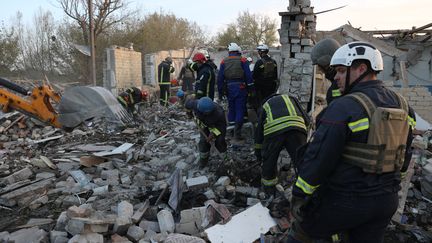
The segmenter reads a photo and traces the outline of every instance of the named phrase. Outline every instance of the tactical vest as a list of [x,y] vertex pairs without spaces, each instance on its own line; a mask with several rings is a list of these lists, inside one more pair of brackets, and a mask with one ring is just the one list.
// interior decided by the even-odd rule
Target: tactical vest
[[184,78],[189,79],[195,79],[194,73],[191,69],[186,67],[185,70],[184,74]]
[[274,75],[274,69],[278,67],[276,65],[271,58],[266,59],[262,58],[261,60],[263,61],[263,67],[262,78],[265,80],[274,80],[278,78]]
[[[368,96],[359,92],[347,95],[359,103],[367,111],[369,122],[369,127],[368,140],[366,144],[362,143],[350,142],[345,146],[344,151],[342,155],[343,161],[362,168],[364,172],[380,174],[400,170],[405,158],[406,143],[409,130],[408,111],[408,105],[405,99],[400,95],[395,93],[399,99],[400,108],[393,108],[377,107]],[[363,126],[367,126],[367,120],[365,120]]]
[[225,68],[224,69],[224,75],[226,80],[236,80],[236,79],[240,80],[244,80],[244,72],[241,63],[241,56],[231,56],[225,58],[224,61]]
[[305,122],[302,116],[298,115],[296,109],[288,95],[279,95],[269,99],[269,100],[264,103],[263,108],[266,113],[266,119],[264,122],[264,137],[277,132],[284,131],[290,129],[294,127],[299,128],[306,131],[306,127]]

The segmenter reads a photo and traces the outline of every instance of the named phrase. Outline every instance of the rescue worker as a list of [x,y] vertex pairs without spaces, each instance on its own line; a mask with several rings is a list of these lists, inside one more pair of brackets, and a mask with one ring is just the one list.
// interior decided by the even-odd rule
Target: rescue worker
[[214,70],[207,62],[207,59],[203,53],[197,52],[193,57],[193,62],[196,63],[197,71],[197,77],[195,85],[195,95],[197,99],[201,98],[202,97],[210,97],[213,101],[214,97],[215,75]]
[[386,88],[381,80],[377,80],[377,74],[384,69],[381,52],[368,42],[353,42],[341,46],[333,55],[330,64],[336,71],[334,78],[343,96],[331,102],[308,146],[302,160],[298,164],[298,177],[293,189],[291,203],[291,212],[296,219],[293,223],[288,242],[308,242],[312,240],[337,240],[341,235],[350,242],[382,242],[385,230],[398,205],[398,189],[400,191],[401,173],[406,173],[411,157],[412,130],[415,126],[414,112],[403,97]]
[[237,139],[243,139],[241,135],[241,129],[243,125],[243,121],[246,110],[246,105],[248,93],[249,93],[253,96],[255,93],[251,73],[247,59],[241,56],[241,48],[235,43],[230,43],[228,46],[229,55],[221,61],[218,76],[218,88],[219,98],[221,101],[225,95],[228,99],[228,117],[229,125],[235,125],[234,130],[234,137]]
[[281,151],[284,147],[289,154],[292,161],[294,162],[297,148],[305,144],[307,136],[306,123],[309,119],[304,117],[304,112],[296,98],[285,94],[275,94],[267,99],[260,110],[258,123],[255,134],[255,154],[258,161],[263,161],[262,168],[262,173],[261,180],[264,191],[270,196],[275,193],[275,187],[278,182],[278,173],[277,162]]
[[177,79],[180,80],[182,88],[182,90],[188,93],[192,93],[194,90],[193,83],[194,85],[195,79],[195,75],[194,71],[189,68],[189,66],[193,61],[190,59],[189,58],[187,62],[181,69],[179,75]]
[[257,47],[258,54],[261,58],[255,63],[253,71],[253,78],[256,91],[257,101],[258,104],[261,105],[263,101],[268,97],[276,92],[278,87],[277,64],[275,60],[270,57],[268,53],[269,49],[267,45],[262,44]]
[[193,116],[200,132],[200,140],[198,145],[200,154],[200,158],[199,163],[201,168],[208,164],[210,154],[211,144],[213,141],[216,148],[221,154],[223,159],[226,159],[227,144],[225,140],[226,132],[226,120],[225,113],[222,107],[216,103],[212,101],[209,97],[203,97],[198,100],[192,98],[187,100],[185,104],[185,108],[190,111],[192,111]]
[[135,104],[139,103],[146,100],[148,94],[147,92],[136,87],[131,87],[120,93],[117,97],[117,99],[122,106],[130,113],[134,115],[138,114],[135,108]]
[[312,49],[311,54],[312,64],[317,65],[320,70],[325,74],[325,78],[331,82],[331,84],[327,91],[326,96],[327,105],[329,105],[332,100],[336,98],[341,96],[341,93],[337,84],[334,80],[334,77],[336,73],[333,67],[330,66],[330,61],[334,53],[341,45],[335,40],[331,38],[327,38],[319,41]]
[[158,65],[158,81],[160,89],[160,104],[164,106],[168,106],[168,101],[170,94],[170,84],[171,86],[170,78],[170,74],[174,72],[176,70],[175,69],[172,65],[172,58],[168,56],[167,58]]

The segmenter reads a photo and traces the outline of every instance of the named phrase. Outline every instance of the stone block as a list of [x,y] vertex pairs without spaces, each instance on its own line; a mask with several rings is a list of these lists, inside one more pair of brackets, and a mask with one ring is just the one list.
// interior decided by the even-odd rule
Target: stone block
[[300,38],[291,38],[290,43],[293,44],[299,44],[300,42]]
[[293,52],[297,53],[301,52],[301,46],[297,44],[292,44],[291,47],[291,52]]
[[150,229],[146,231],[145,234],[144,238],[140,241],[141,242],[142,240],[149,241],[156,235],[158,234],[154,231]]
[[91,205],[87,204],[83,204],[78,207],[74,205],[74,206],[69,207],[66,212],[66,213],[69,218],[78,217],[89,217],[92,212],[92,210]]
[[209,182],[207,177],[205,176],[199,176],[201,177],[190,178],[186,180],[186,184],[189,189],[192,190],[199,189],[207,187]]
[[184,233],[192,235],[198,234],[200,231],[196,222],[188,222],[186,223],[180,223],[176,224],[175,228],[175,232],[178,233]]
[[132,223],[130,216],[129,218],[122,217],[118,217],[117,219],[116,217],[115,223],[113,229],[114,232],[120,235],[125,235],[128,229]]
[[50,242],[55,242],[56,240],[56,238],[61,237],[65,237],[66,239],[68,235],[67,232],[60,231],[56,231],[52,230],[54,231],[50,231]]
[[144,219],[144,220],[141,221],[139,225],[143,230],[148,231],[161,232],[160,230],[159,223],[154,221],[149,221]]
[[220,176],[216,182],[215,182],[214,186],[226,186],[230,184],[231,182],[230,178],[227,176],[221,176],[221,178]]
[[67,216],[66,211],[65,211],[61,213],[58,218],[55,226],[55,230],[60,231],[65,231],[65,228],[69,219]]
[[127,218],[131,218],[133,214],[133,205],[131,204],[127,201],[123,201],[119,203],[117,209],[117,215],[120,217]]
[[149,207],[149,202],[148,200],[138,208],[131,218],[133,223],[138,223],[142,218],[144,214]]
[[175,229],[174,219],[171,212],[167,210],[163,209],[165,210],[161,210],[157,215],[157,219],[158,219],[160,231],[163,232],[173,233]]
[[85,224],[84,231],[84,232],[89,233],[104,233],[108,232],[109,228],[109,224]]
[[258,188],[252,187],[245,187],[240,186],[236,187],[236,193],[240,193],[246,195],[253,196],[251,197],[256,197],[258,196],[258,192],[259,192]]
[[22,243],[27,242],[47,242],[48,240],[48,233],[43,230],[38,228],[39,227],[35,227],[31,228],[28,228],[19,230],[9,234],[9,237],[8,242]]
[[10,242],[8,241],[9,237],[9,232],[3,231],[4,232],[0,232],[0,242]]
[[125,237],[123,237],[117,234],[113,234],[112,236],[111,234],[111,242],[114,243],[133,243]]
[[68,243],[77,243],[90,242],[88,243],[104,242],[103,237],[101,234],[93,233],[88,233],[86,234],[80,234],[76,235],[68,241],[70,242]]
[[303,60],[310,60],[311,57],[309,53],[295,53],[295,55],[294,55],[296,59]]
[[72,220],[69,220],[65,228],[66,231],[72,235],[76,235],[82,233],[84,229],[84,222],[74,219],[70,219]]
[[5,184],[12,184],[16,182],[24,180],[30,178],[33,174],[33,173],[30,168],[26,167],[25,168],[18,171],[4,178],[1,178],[0,181],[1,182]]
[[133,225],[131,226],[130,226],[128,230],[126,235],[128,239],[129,239],[134,242],[136,242],[143,238],[145,234],[143,229],[137,226]]

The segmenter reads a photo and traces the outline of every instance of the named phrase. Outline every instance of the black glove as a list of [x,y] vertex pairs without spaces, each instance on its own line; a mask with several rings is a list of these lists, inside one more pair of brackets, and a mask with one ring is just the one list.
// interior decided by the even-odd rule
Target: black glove
[[262,158],[261,149],[255,149],[255,155],[258,161],[262,161]]
[[274,197],[276,192],[276,189],[274,185],[270,186],[262,185],[263,190],[266,195],[267,199],[268,198],[272,196]]
[[303,221],[303,215],[304,217],[302,210],[303,206],[306,205],[307,201],[306,198],[303,198],[298,196],[292,195],[290,209],[292,216],[299,222]]

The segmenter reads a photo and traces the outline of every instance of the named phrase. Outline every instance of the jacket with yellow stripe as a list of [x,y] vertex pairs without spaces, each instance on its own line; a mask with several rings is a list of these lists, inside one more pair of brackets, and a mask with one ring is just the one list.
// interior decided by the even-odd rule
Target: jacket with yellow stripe
[[262,109],[260,113],[258,122],[255,134],[255,148],[260,150],[264,140],[294,129],[306,133],[306,127],[304,118],[302,117],[302,113],[293,98],[285,94],[283,95],[278,94],[270,97],[263,105]]
[[158,84],[161,85],[170,85],[170,74],[174,72],[175,70],[175,68],[170,63],[166,61],[162,61],[158,66]]
[[[368,135],[369,121],[367,113],[365,109],[351,97],[342,96],[331,103],[320,121],[317,129],[311,139],[302,160],[299,164],[297,181],[293,189],[293,194],[301,197],[312,195],[318,189],[329,190],[344,195],[372,196],[390,193],[396,193],[400,188],[401,173],[407,170],[412,154],[411,148],[412,136],[412,130],[415,125],[415,115],[413,110],[409,106],[408,120],[410,127],[407,139],[405,157],[404,163],[400,171],[377,174],[364,172],[360,167],[344,162],[342,158],[343,149],[348,142],[367,143]],[[350,93],[359,92],[366,94],[374,103],[377,107],[400,108],[398,98],[394,92],[384,87],[383,81],[373,80],[371,81],[361,82],[353,87]]]
[[195,117],[197,120],[197,124],[205,133],[207,129],[211,132],[216,136],[225,136],[227,123],[226,122],[225,112],[221,106],[215,103],[215,108],[211,113],[207,114],[199,112],[196,106],[193,108],[193,112]]
[[195,85],[195,90],[196,98],[198,99],[206,96],[212,99],[213,100],[214,99],[215,83],[215,73],[213,68],[210,64],[206,63],[203,63],[202,65],[198,67],[197,73],[197,77]]

